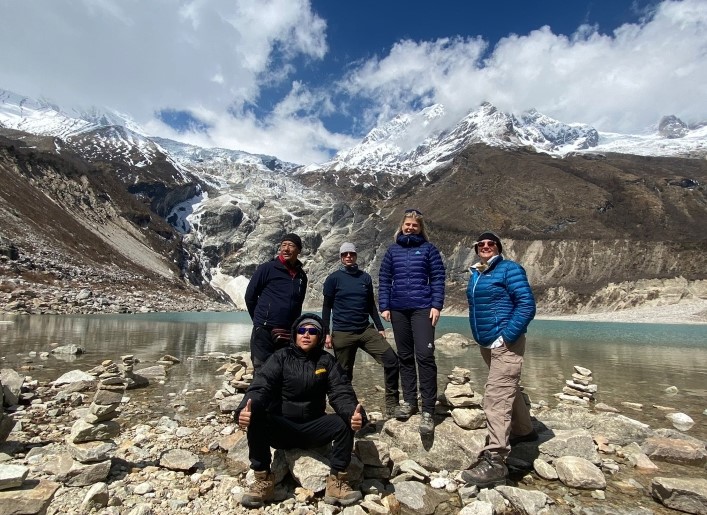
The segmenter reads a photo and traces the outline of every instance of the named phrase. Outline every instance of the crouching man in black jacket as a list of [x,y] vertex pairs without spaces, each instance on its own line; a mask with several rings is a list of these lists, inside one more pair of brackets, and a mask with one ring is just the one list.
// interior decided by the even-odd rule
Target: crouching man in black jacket
[[[270,447],[279,449],[316,447],[333,442],[330,464],[331,472],[327,479],[324,501],[330,504],[350,505],[362,499],[361,491],[352,491],[345,471],[350,463],[355,431],[359,430],[367,421],[366,415],[358,401],[350,381],[334,357],[323,350],[324,337],[322,319],[315,314],[303,314],[292,325],[290,346],[276,351],[259,370],[235,413],[235,417],[241,429],[248,430],[249,457],[256,481],[249,491],[243,495],[241,505],[254,509],[273,499],[274,483],[270,470],[271,460]],[[327,396],[335,414],[325,414]]]

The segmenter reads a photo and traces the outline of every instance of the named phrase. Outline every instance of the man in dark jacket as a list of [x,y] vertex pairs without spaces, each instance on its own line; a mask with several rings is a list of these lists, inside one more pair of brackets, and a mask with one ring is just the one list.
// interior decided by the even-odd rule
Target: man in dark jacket
[[[350,463],[355,431],[359,430],[367,421],[365,412],[359,403],[349,380],[333,356],[323,350],[324,332],[321,318],[313,314],[303,314],[292,326],[292,341],[287,348],[277,350],[259,370],[235,413],[240,428],[247,431],[251,467],[255,474],[255,483],[240,501],[243,506],[256,508],[273,499],[274,483],[270,470],[271,460],[271,447],[278,449],[319,447],[333,442],[330,462],[331,472],[327,479],[324,501],[331,504],[351,505],[362,498],[361,492],[352,490],[349,485],[346,470]],[[325,414],[327,396],[335,414]]]
[[[322,312],[326,335],[325,348],[333,348],[338,361],[352,380],[357,349],[361,348],[375,359],[384,368],[385,390],[385,408],[387,417],[392,417],[399,404],[399,368],[397,355],[385,337],[384,328],[375,301],[371,276],[358,267],[356,246],[352,243],[346,242],[340,246],[340,267],[326,278],[323,288],[324,300]],[[329,333],[330,317],[333,311],[333,333]]]
[[302,240],[297,234],[289,233],[282,237],[278,255],[274,259],[259,266],[250,281],[245,293],[245,302],[253,324],[253,328],[250,341],[252,362],[257,371],[275,350],[288,345],[290,328],[295,319],[301,314],[308,282],[307,276],[298,257],[302,249]]

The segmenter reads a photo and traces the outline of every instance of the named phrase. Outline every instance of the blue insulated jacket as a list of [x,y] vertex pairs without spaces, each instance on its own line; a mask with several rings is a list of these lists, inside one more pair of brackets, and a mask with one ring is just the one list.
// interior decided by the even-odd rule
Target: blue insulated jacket
[[396,243],[389,247],[382,261],[379,273],[379,311],[435,308],[439,310],[443,309],[445,289],[445,267],[438,249],[419,235],[408,235],[400,234],[397,238]]
[[467,297],[469,305],[469,317],[473,338],[482,346],[490,346],[500,335],[507,344],[512,344],[526,331],[536,312],[535,300],[524,270],[522,266],[499,255],[482,274],[473,268],[467,289]]

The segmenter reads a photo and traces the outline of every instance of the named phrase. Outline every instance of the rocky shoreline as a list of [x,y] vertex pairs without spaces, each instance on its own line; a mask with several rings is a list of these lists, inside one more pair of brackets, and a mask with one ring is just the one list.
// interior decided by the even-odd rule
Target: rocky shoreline
[[[565,387],[549,400],[528,400],[539,440],[516,445],[508,461],[512,476],[507,485],[484,491],[464,485],[459,473],[472,464],[486,437],[480,389],[470,381],[470,370],[455,367],[440,390],[435,432],[429,439],[417,433],[418,415],[406,422],[383,420],[381,413],[371,412],[373,426],[357,436],[350,473],[365,496],[361,504],[341,510],[321,500],[328,466],[325,450],[275,452],[272,470],[278,480],[277,501],[260,511],[265,513],[428,514],[462,513],[467,514],[558,513],[577,514],[707,512],[706,442],[689,434],[694,422],[674,407],[660,407],[673,415],[671,427],[653,428],[620,412],[631,411],[630,406],[611,407],[595,401],[591,370],[569,366]],[[197,513],[249,513],[238,503],[249,481],[246,439],[230,416],[253,375],[247,356],[211,355],[193,358],[207,360],[222,383],[216,391],[188,390],[163,398],[155,387],[169,382],[167,370],[179,360],[170,356],[138,367],[130,355],[115,363],[108,360],[88,371],[76,370],[45,384],[8,368],[0,372],[5,409],[0,427],[0,513],[97,513],[107,515],[131,515]],[[465,346],[471,343],[461,335],[446,335],[440,345]],[[191,412],[195,402],[203,409]]]

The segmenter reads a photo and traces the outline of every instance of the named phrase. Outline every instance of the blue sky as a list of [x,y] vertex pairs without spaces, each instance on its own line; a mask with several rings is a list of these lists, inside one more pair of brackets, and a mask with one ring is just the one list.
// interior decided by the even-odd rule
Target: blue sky
[[31,96],[47,98],[63,106],[106,106],[128,114],[151,133],[205,146],[217,146],[267,154],[302,164],[321,162],[358,142],[370,129],[396,115],[437,103],[444,104],[450,126],[485,100],[515,114],[533,107],[564,122],[586,122],[603,131],[640,132],[650,129],[664,114],[675,114],[688,122],[707,120],[707,4],[705,0],[486,1],[466,0],[409,1],[269,0],[0,0],[0,45],[6,49],[0,69],[0,88]]

